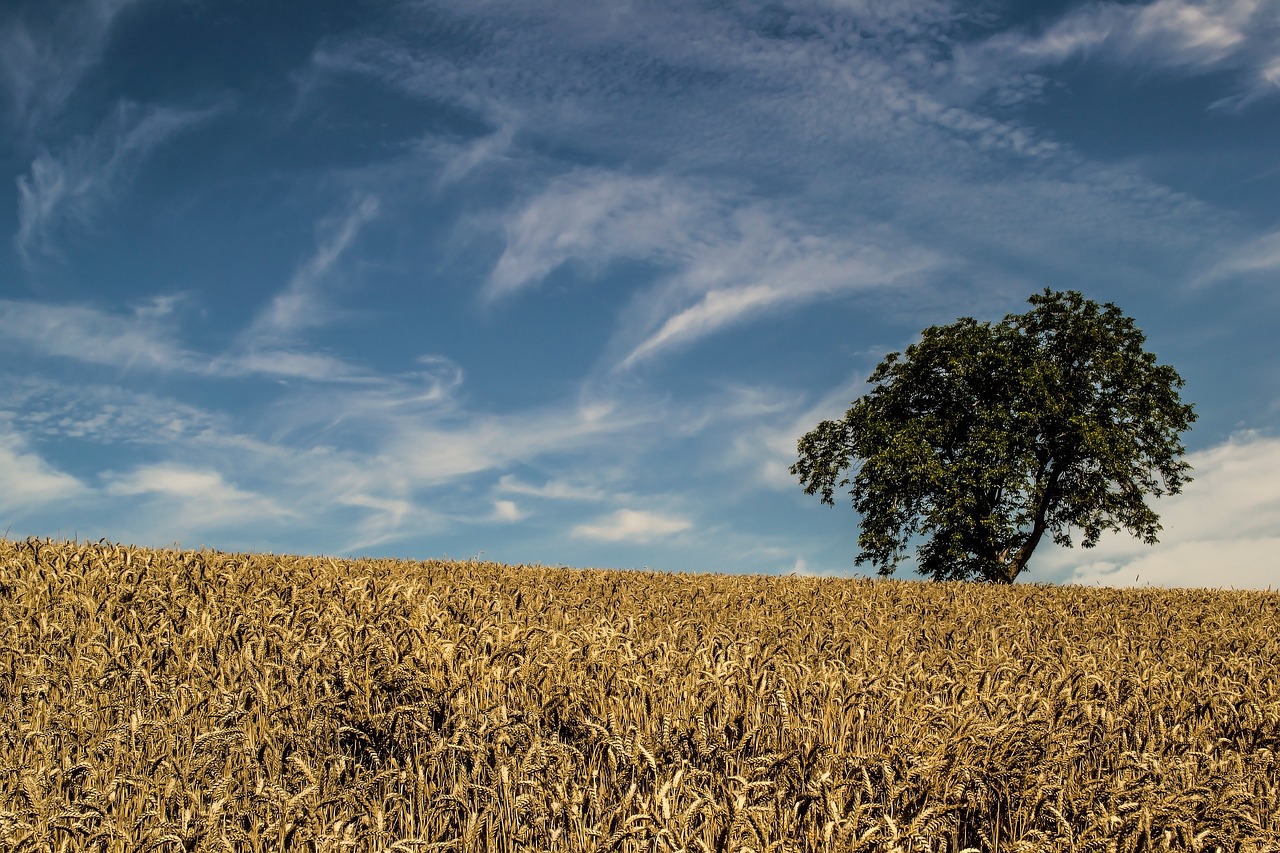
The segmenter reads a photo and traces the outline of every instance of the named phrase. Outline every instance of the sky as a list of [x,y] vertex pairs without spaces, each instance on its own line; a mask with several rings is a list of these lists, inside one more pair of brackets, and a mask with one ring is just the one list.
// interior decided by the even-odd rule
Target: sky
[[855,576],[857,518],[847,501],[825,508],[788,473],[800,434],[845,412],[885,353],[904,349],[929,325],[1021,313],[1045,286],[1116,304],[1147,334],[1147,347],[1180,372],[1200,420],[1184,438],[1196,481],[1155,504],[1165,526],[1157,547],[1116,536],[1089,550],[1041,546],[1023,582],[1280,589],[1280,5],[1271,0],[1170,0],[1078,3],[1059,0],[376,0],[9,0],[0,7],[0,515],[6,534],[257,552],[461,559],[674,571]]

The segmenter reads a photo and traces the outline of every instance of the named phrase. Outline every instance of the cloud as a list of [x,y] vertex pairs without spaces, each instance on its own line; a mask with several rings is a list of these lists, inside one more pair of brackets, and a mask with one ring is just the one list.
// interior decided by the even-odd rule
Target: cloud
[[503,159],[512,149],[516,128],[515,123],[510,121],[503,124],[493,133],[460,146],[443,144],[428,147],[434,155],[444,162],[437,180],[437,186],[443,187],[459,182],[485,165]]
[[[1009,60],[1010,51],[970,43],[974,15],[955,4],[925,0],[895,4],[806,0],[774,5],[650,3],[644,9],[572,3],[494,3],[428,2],[413,7],[430,36],[414,38],[414,29],[327,41],[314,53],[308,76],[364,76],[433,108],[443,103],[467,118],[421,143],[450,178],[492,199],[495,171],[462,164],[501,162],[501,186],[537,189],[511,203],[498,221],[505,245],[482,288],[485,299],[499,300],[530,291],[558,268],[601,279],[612,263],[632,261],[627,272],[655,276],[658,286],[637,299],[608,359],[616,365],[656,335],[651,347],[677,346],[779,306],[797,305],[837,293],[829,288],[796,299],[748,280],[697,283],[676,280],[695,263],[735,247],[752,260],[734,213],[752,207],[773,219],[780,239],[816,238],[850,257],[870,245],[890,253],[913,246],[950,262],[968,257],[972,280],[993,280],[1001,259],[1013,256],[1040,279],[1114,272],[1118,256],[1149,255],[1135,266],[1157,280],[1234,226],[1221,214],[1120,166],[1100,167],[1034,128],[948,90],[963,54],[976,60],[984,80],[1028,77],[1027,60]],[[619,165],[578,167],[547,180],[557,162]],[[1081,257],[1098,267],[1081,271]]]
[[25,264],[30,265],[37,256],[57,256],[57,238],[68,229],[91,230],[101,210],[133,177],[154,150],[182,132],[202,123],[223,110],[224,104],[200,110],[185,110],[157,107],[143,107],[122,101],[92,137],[79,137],[58,155],[43,150],[33,161],[27,174],[17,179],[19,227],[14,239],[15,247]]
[[788,576],[811,578],[845,578],[863,576],[859,573],[853,572],[849,568],[835,569],[828,567],[812,567],[803,556],[797,556],[791,568],[787,573]]
[[[738,217],[738,236],[733,242],[706,248],[670,278],[663,294],[668,314],[618,363],[623,370],[667,350],[686,345],[719,330],[778,310],[850,292],[893,286],[902,282],[919,283],[920,277],[942,266],[942,256],[908,243],[886,228],[871,229],[837,238],[806,233],[796,222],[783,220],[770,212],[754,211]],[[676,307],[675,302],[688,300],[692,294],[692,304]]]
[[234,377],[249,375],[259,375],[289,379],[301,379],[316,382],[339,382],[367,383],[377,381],[367,373],[337,357],[327,354],[297,349],[277,348],[254,348],[249,350],[218,356],[210,360],[206,369],[199,371],[207,375]]
[[0,396],[7,410],[2,416],[14,429],[34,438],[54,439],[54,444],[68,444],[65,440],[118,448],[130,454],[150,453],[157,447],[189,447],[216,436],[226,436],[232,432],[231,419],[226,415],[149,392],[133,390],[106,381],[82,380],[84,384],[69,383],[34,371],[0,373]]
[[305,328],[324,325],[329,319],[321,301],[319,288],[343,254],[347,252],[363,228],[378,215],[379,201],[375,196],[363,196],[354,200],[349,211],[337,221],[324,224],[331,233],[321,241],[316,251],[294,274],[284,291],[277,294],[244,334],[249,341],[289,334]]
[[626,408],[612,404],[585,404],[575,406],[555,405],[540,409],[500,415],[472,414],[462,417],[454,412],[445,423],[426,423],[412,414],[401,416],[389,413],[383,415],[383,434],[388,436],[380,455],[384,461],[413,482],[424,485],[447,482],[465,475],[506,467],[517,462],[526,463],[543,455],[573,451],[585,451],[587,447],[608,437],[633,430],[656,419],[658,413]]
[[1188,74],[1201,73],[1226,68],[1244,72],[1241,92],[1212,106],[1237,106],[1280,91],[1280,76],[1274,73],[1280,58],[1280,16],[1274,3],[1256,0],[1158,0],[1150,3],[1099,3],[1077,6],[1039,33],[1004,32],[978,43],[957,47],[957,76],[981,88],[997,87],[999,79],[1016,80],[1027,70],[1057,65],[1078,57],[1093,58],[1119,66],[1159,69]]
[[1272,273],[1280,271],[1280,230],[1256,238],[1237,247],[1226,257],[1220,260],[1204,273],[1195,279],[1195,284],[1200,285],[1208,284],[1239,276],[1247,276],[1259,273]]
[[77,3],[57,4],[59,16],[45,29],[34,28],[13,15],[0,29],[0,80],[7,91],[15,122],[29,131],[34,130],[60,111],[84,75],[100,61],[112,26],[122,11],[135,4],[133,0],[85,0]]
[[771,311],[858,290],[886,287],[911,280],[942,266],[942,255],[914,245],[888,226],[867,226],[829,235],[807,224],[783,203],[752,200],[722,187],[717,191],[693,181],[680,182],[669,176],[636,177],[597,169],[581,169],[556,179],[505,218],[507,245],[489,277],[485,293],[492,300],[535,285],[555,269],[573,261],[596,275],[617,260],[643,261],[657,271],[657,282],[636,300],[614,344],[624,348],[616,366],[626,370],[657,355]]
[[[406,498],[382,497],[370,494],[345,492],[336,496],[334,504],[368,510],[365,515],[353,524],[346,518],[342,518],[343,540],[336,547],[345,554],[400,539],[409,531],[420,534],[444,530],[448,523],[442,516]],[[318,503],[305,514],[314,520],[339,517],[333,513],[334,506]],[[322,489],[318,494],[322,497],[326,494]]]
[[593,523],[576,525],[570,532],[571,537],[617,542],[649,542],[658,538],[664,538],[691,528],[693,524],[687,519],[644,511],[621,509]]
[[493,520],[503,522],[517,522],[525,517],[515,502],[507,500],[499,500],[494,502]]
[[721,414],[740,422],[727,432],[733,436],[723,451],[723,465],[728,469],[748,473],[753,484],[777,491],[792,493],[798,491],[798,481],[789,469],[796,460],[798,439],[824,419],[840,419],[852,402],[866,390],[865,376],[872,372],[872,365],[842,385],[828,391],[801,410],[805,403],[804,396],[786,392],[754,390],[739,392],[741,403],[720,408]]
[[541,486],[536,486],[519,481],[514,475],[509,474],[502,476],[496,487],[499,492],[527,495],[540,498],[556,500],[595,501],[605,500],[606,495],[602,490],[591,487],[572,484],[563,480],[549,480]]
[[141,466],[127,473],[105,475],[107,494],[118,497],[144,496],[153,499],[153,509],[174,526],[188,531],[217,529],[247,522],[257,522],[300,517],[294,512],[284,508],[271,498],[241,489],[227,482],[220,472],[168,463]]
[[112,314],[88,306],[0,300],[0,344],[47,356],[69,358],[84,363],[111,366],[123,369],[138,368],[167,372],[172,371],[198,372],[203,369],[200,359],[179,346],[165,324],[166,314],[156,312],[154,303],[143,304],[142,309],[129,314]]
[[26,511],[57,501],[67,500],[88,493],[89,489],[76,478],[56,469],[38,455],[28,450],[26,440],[0,425],[0,513],[20,515]]
[[505,221],[506,247],[489,277],[486,294],[492,300],[538,283],[553,270],[571,260],[582,262],[595,273],[616,259],[660,260],[685,253],[714,226],[719,217],[712,215],[710,199],[662,177],[635,177],[589,168],[557,179]]
[[1153,504],[1163,523],[1159,544],[1150,547],[1131,537],[1116,535],[1105,537],[1094,550],[1052,548],[1034,558],[1031,568],[1036,574],[1047,573],[1072,583],[1123,586],[1155,585],[1165,587],[1280,588],[1280,474],[1280,439],[1247,432],[1213,448],[1187,455],[1195,478],[1180,495],[1162,498]]
[[[275,347],[233,351],[212,356],[182,347],[175,308],[181,299],[165,295],[132,307],[127,313],[114,313],[86,305],[65,305],[0,299],[0,345],[32,355],[71,359],[78,362],[130,370],[143,370],[164,374],[176,373],[211,378],[237,378],[256,375],[333,383],[384,384],[388,382],[334,356],[298,348]],[[439,371],[435,366],[418,373],[435,375],[432,383],[422,394],[441,397],[461,379],[452,370]]]
[[647,4],[642,15],[615,5],[606,10],[576,3],[423,3],[424,23],[434,35],[427,48],[398,34],[328,41],[315,52],[308,76],[310,89],[327,75],[360,74],[430,103],[448,102],[501,130],[517,124],[526,135],[549,138],[651,163],[656,155],[686,167],[722,172],[725,163],[736,163],[758,174],[822,177],[831,155],[841,156],[855,146],[871,154],[866,163],[842,163],[843,171],[876,173],[890,161],[913,166],[937,129],[975,139],[984,147],[1033,155],[1055,149],[1023,127],[972,113],[930,97],[917,83],[935,83],[945,47],[939,37],[968,17],[944,2],[844,3],[739,4],[712,8],[665,2]]

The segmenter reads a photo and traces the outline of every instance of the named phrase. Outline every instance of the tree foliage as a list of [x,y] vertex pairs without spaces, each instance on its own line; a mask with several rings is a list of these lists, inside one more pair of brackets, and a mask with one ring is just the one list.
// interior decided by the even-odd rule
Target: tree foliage
[[1145,335],[1114,304],[1089,301],[1076,291],[1045,291],[1029,298],[1033,310],[992,324],[967,318],[925,330],[919,342],[884,359],[868,380],[873,389],[854,403],[841,421],[825,420],[798,441],[799,459],[791,469],[809,493],[834,506],[833,493],[847,486],[861,520],[857,564],[871,562],[883,576],[893,574],[914,537],[925,538],[917,550],[918,571],[937,580],[978,580],[1011,583],[1018,577],[1046,533],[1058,544],[1071,545],[1071,530],[1081,531],[1083,547],[1094,547],[1103,532],[1124,530],[1153,545],[1161,524],[1145,498],[1178,493],[1190,479],[1180,436],[1195,420],[1194,408],[1180,399],[1181,376],[1144,349]]

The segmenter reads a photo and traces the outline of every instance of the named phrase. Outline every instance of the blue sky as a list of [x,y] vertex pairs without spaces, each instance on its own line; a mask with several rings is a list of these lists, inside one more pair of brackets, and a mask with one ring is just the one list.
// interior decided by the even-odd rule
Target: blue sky
[[1160,0],[1143,3],[801,0],[702,3],[659,0],[421,0],[293,4],[196,0],[32,0],[0,10],[0,438],[0,516],[11,537],[56,536],[252,551],[494,559],[509,562],[754,573],[855,574],[856,518],[849,506],[823,507],[787,473],[800,434],[847,408],[882,355],[908,346],[923,327],[965,316],[997,320],[1046,286],[1117,303],[1147,332],[1149,347],[1183,374],[1200,419],[1186,439],[1197,479],[1182,496],[1162,501],[1162,544],[1110,539],[1093,551],[1041,549],[1026,581],[1267,588],[1280,577],[1280,346],[1280,6],[1270,0]]

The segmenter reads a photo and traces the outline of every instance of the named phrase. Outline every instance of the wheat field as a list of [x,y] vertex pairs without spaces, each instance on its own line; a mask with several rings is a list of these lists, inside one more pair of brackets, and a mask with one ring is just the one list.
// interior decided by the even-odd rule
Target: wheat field
[[0,542],[0,848],[6,851],[932,851],[1280,851],[1280,593],[1118,590],[579,570],[473,562],[349,560],[173,550],[30,539]]

